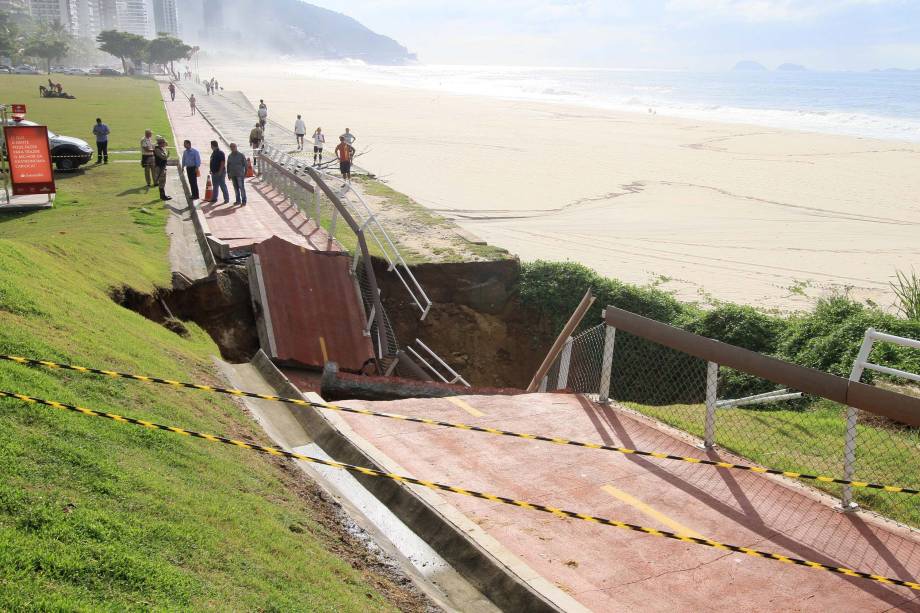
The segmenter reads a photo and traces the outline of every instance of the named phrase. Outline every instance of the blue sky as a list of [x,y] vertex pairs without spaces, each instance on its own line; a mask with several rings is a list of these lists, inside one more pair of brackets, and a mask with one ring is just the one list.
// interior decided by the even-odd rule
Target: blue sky
[[753,59],[772,67],[785,62],[802,63],[814,68],[859,70],[892,67],[920,68],[920,0],[310,0],[315,4],[348,14],[374,30],[398,39],[428,63],[593,66],[629,68],[680,68],[713,69],[729,68],[738,60]]

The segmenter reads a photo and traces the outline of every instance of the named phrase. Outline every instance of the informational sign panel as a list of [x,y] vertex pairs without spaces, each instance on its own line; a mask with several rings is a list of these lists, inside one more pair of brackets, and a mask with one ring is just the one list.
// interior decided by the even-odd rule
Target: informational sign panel
[[55,187],[47,126],[19,126],[4,126],[4,133],[9,164],[13,195],[55,194]]
[[25,118],[27,109],[25,104],[11,104],[11,112],[14,119],[21,120]]

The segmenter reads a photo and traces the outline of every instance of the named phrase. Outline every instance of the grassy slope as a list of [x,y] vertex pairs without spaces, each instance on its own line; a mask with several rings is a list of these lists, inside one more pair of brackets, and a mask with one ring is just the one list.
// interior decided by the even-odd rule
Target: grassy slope
[[[284,471],[260,456],[237,449],[0,399],[0,609],[168,609],[361,610],[389,608],[358,572],[328,551],[332,538],[304,509]],[[111,302],[106,292],[123,283],[144,291],[169,283],[164,210],[151,195],[137,188],[143,181],[134,153],[113,156],[133,163],[114,163],[61,179],[56,209],[44,212],[0,217],[0,351],[198,381],[215,380],[209,357],[218,352],[206,334],[193,326],[186,340]],[[230,401],[200,394],[0,363],[0,388],[46,397],[213,433],[261,439],[250,420]],[[86,138],[97,114],[112,127],[111,150],[136,149],[144,126],[165,133],[168,125],[152,82],[121,79],[66,78],[65,85],[78,101],[38,100],[35,92],[41,77],[0,76],[5,101],[28,103],[30,120],[47,121],[56,132]]]

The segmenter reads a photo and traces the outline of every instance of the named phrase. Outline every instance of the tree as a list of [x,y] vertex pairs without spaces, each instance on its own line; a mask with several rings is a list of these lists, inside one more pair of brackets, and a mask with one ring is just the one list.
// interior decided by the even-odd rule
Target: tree
[[16,14],[6,11],[0,11],[0,57],[7,56],[5,57],[15,58],[22,54],[24,44],[24,33],[22,25],[29,21],[27,16]]
[[189,57],[193,48],[178,39],[161,33],[158,37],[150,41],[147,48],[147,61],[151,64],[157,64],[165,67],[166,64],[170,64],[171,71],[174,72],[173,61]]
[[123,66],[124,74],[128,74],[128,59],[138,63],[145,57],[148,41],[140,35],[112,30],[101,31],[97,37],[97,41],[101,50],[120,59]]
[[69,35],[60,23],[44,24],[36,30],[30,38],[23,52],[25,55],[42,59],[46,61],[47,74],[51,73],[52,61],[62,57],[67,53],[70,46],[70,39]]

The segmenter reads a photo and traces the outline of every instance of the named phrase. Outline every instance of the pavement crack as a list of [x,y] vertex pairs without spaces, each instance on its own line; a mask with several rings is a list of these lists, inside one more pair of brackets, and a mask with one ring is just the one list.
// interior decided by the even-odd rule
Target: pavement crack
[[655,580],[668,575],[682,573],[696,570],[703,567],[710,565],[734,554],[734,552],[726,552],[708,561],[684,568],[670,570],[615,586],[612,588],[604,588],[607,589],[619,589],[627,587],[652,580]]

